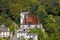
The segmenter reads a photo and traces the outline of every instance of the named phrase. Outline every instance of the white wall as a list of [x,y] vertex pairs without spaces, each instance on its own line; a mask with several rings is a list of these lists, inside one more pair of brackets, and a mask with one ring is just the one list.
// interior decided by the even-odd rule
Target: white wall
[[[27,33],[17,33],[17,38],[20,38],[22,36],[26,39],[33,38],[33,40],[38,40],[38,36],[36,35],[32,36],[34,35],[30,35],[28,34],[27,36]],[[34,38],[34,36],[35,36],[35,37]]]
[[[35,28],[41,28],[41,25],[20,25],[20,28],[24,29]],[[30,26],[30,27],[29,28],[29,26]]]
[[21,15],[20,20],[20,24],[23,24],[24,16],[30,12],[22,12],[21,14],[20,12],[20,17]]
[[8,37],[9,36],[9,32],[1,32],[0,35],[0,37]]

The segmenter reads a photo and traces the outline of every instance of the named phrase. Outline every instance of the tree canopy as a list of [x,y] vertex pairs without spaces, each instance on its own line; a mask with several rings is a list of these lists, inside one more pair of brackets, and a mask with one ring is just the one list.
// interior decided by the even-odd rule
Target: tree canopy
[[[43,23],[43,28],[45,29],[45,33],[44,34],[39,30],[36,29],[36,31],[31,29],[32,31],[30,32],[37,33],[39,37],[39,40],[60,40],[60,0],[0,0],[0,25],[4,24],[11,29],[9,30],[14,32],[15,29],[14,28],[13,22],[15,22],[19,27],[20,23],[20,12],[32,12],[36,14],[39,18],[41,22],[42,25]],[[46,37],[45,38],[43,37],[45,34]]]

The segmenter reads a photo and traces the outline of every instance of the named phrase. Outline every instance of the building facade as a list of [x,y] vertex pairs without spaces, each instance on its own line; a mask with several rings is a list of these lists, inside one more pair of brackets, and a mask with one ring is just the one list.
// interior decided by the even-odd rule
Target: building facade
[[20,27],[17,31],[16,29],[15,35],[10,38],[10,40],[21,40],[21,39],[23,36],[25,40],[29,40],[31,38],[34,40],[38,40],[38,35],[34,33],[28,33],[32,27],[33,29],[36,28],[42,29],[43,33],[44,31],[44,30],[42,26],[42,24],[40,24],[40,21],[38,17],[34,14],[30,12],[23,12],[21,13],[20,14]]
[[9,33],[9,29],[8,27],[7,29],[5,25],[1,25],[0,28],[0,37],[7,37],[11,36],[10,31]]
[[20,14],[20,27],[21,29],[25,29],[36,28],[42,29],[43,32],[44,30],[41,23],[40,24],[40,20],[36,14],[29,12],[23,12],[21,13]]
[[25,40],[29,40],[31,38],[34,40],[38,40],[38,35],[37,34],[27,33],[24,31],[18,31],[17,34],[17,39],[21,39],[23,36]]

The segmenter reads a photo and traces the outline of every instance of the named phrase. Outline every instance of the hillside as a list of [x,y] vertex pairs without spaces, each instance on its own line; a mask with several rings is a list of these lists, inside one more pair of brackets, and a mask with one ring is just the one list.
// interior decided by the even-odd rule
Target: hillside
[[[60,0],[12,0],[14,1],[10,0],[0,0],[0,25],[4,24],[5,25],[10,28],[10,31],[14,32],[15,31],[14,27],[13,22],[14,23],[18,25],[18,26],[15,27],[15,28],[19,28],[20,24],[20,13],[23,12],[31,12],[36,14],[39,18],[40,22],[43,26],[44,30],[45,28],[45,33],[43,34],[41,30],[39,32],[39,29],[34,30],[30,29],[33,30],[31,32],[39,34],[38,35],[38,39],[41,40],[60,40]],[[45,35],[47,37],[42,37]]]

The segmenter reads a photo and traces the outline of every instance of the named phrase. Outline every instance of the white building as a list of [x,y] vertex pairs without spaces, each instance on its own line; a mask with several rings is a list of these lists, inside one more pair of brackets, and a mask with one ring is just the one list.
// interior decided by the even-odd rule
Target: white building
[[1,25],[0,28],[0,37],[9,37],[10,35],[9,28],[6,28],[5,25]]
[[[39,28],[39,29],[42,29],[43,32],[44,32],[44,30],[42,24],[40,24],[40,21],[39,18],[35,15],[33,13],[30,13],[30,12],[22,12],[22,13],[20,13],[20,15],[21,17],[20,17],[20,27],[21,29],[25,29],[26,30],[26,29],[30,29],[30,28]],[[33,19],[34,22],[36,19],[34,19],[35,17],[34,16],[36,16],[36,17],[38,20],[36,22],[37,22],[37,24],[35,24],[35,21],[33,25],[31,22],[29,23],[28,17],[29,18],[29,15],[31,16],[31,19]],[[27,19],[27,21],[26,21],[27,23],[24,24],[24,20],[26,20]],[[28,14],[30,14],[28,15]],[[25,19],[25,18],[27,18]],[[32,21],[30,20],[30,21]],[[32,14],[32,15],[31,14]],[[26,16],[26,17],[25,17]],[[32,16],[33,16],[33,17]]]
[[37,34],[27,33],[24,31],[17,31],[16,35],[18,40],[19,38],[24,37],[25,39],[26,40],[30,40],[28,39],[33,38],[33,40],[38,40],[38,35]]
[[38,40],[38,35],[37,34],[29,33],[27,32],[31,30],[28,29],[33,28],[37,28],[42,29],[43,33],[44,31],[44,30],[42,26],[42,24],[40,24],[40,20],[39,19],[36,15],[29,12],[23,12],[21,13],[20,14],[20,29],[16,30],[15,36],[11,37],[10,40],[19,40],[17,39],[21,40],[22,36],[27,40],[29,40],[29,38],[33,38],[33,40]]
[[[44,32],[44,30],[42,24],[41,25],[39,21],[40,21],[39,18],[36,15],[32,14],[32,16],[30,15],[30,12],[22,12],[22,13],[20,13],[20,29],[16,30],[16,32],[14,36],[10,37],[10,40],[21,40],[22,37],[24,37],[25,38],[25,40],[29,40],[30,38],[33,38],[33,40],[38,40],[38,35],[34,33],[28,33],[30,30],[29,30],[30,28],[39,28],[39,29],[42,29],[43,32]],[[27,23],[24,23],[25,22],[25,18],[27,21],[26,21]],[[38,20],[35,19],[35,15]],[[33,18],[32,16],[34,16]],[[35,23],[34,21],[36,21]],[[29,16],[30,15],[30,17]],[[29,19],[29,18],[31,18]],[[33,23],[32,22],[33,21]],[[29,15],[28,14],[29,14]],[[29,19],[29,20],[28,19]],[[31,19],[31,20],[30,20]],[[36,23],[37,22],[37,23]]]

